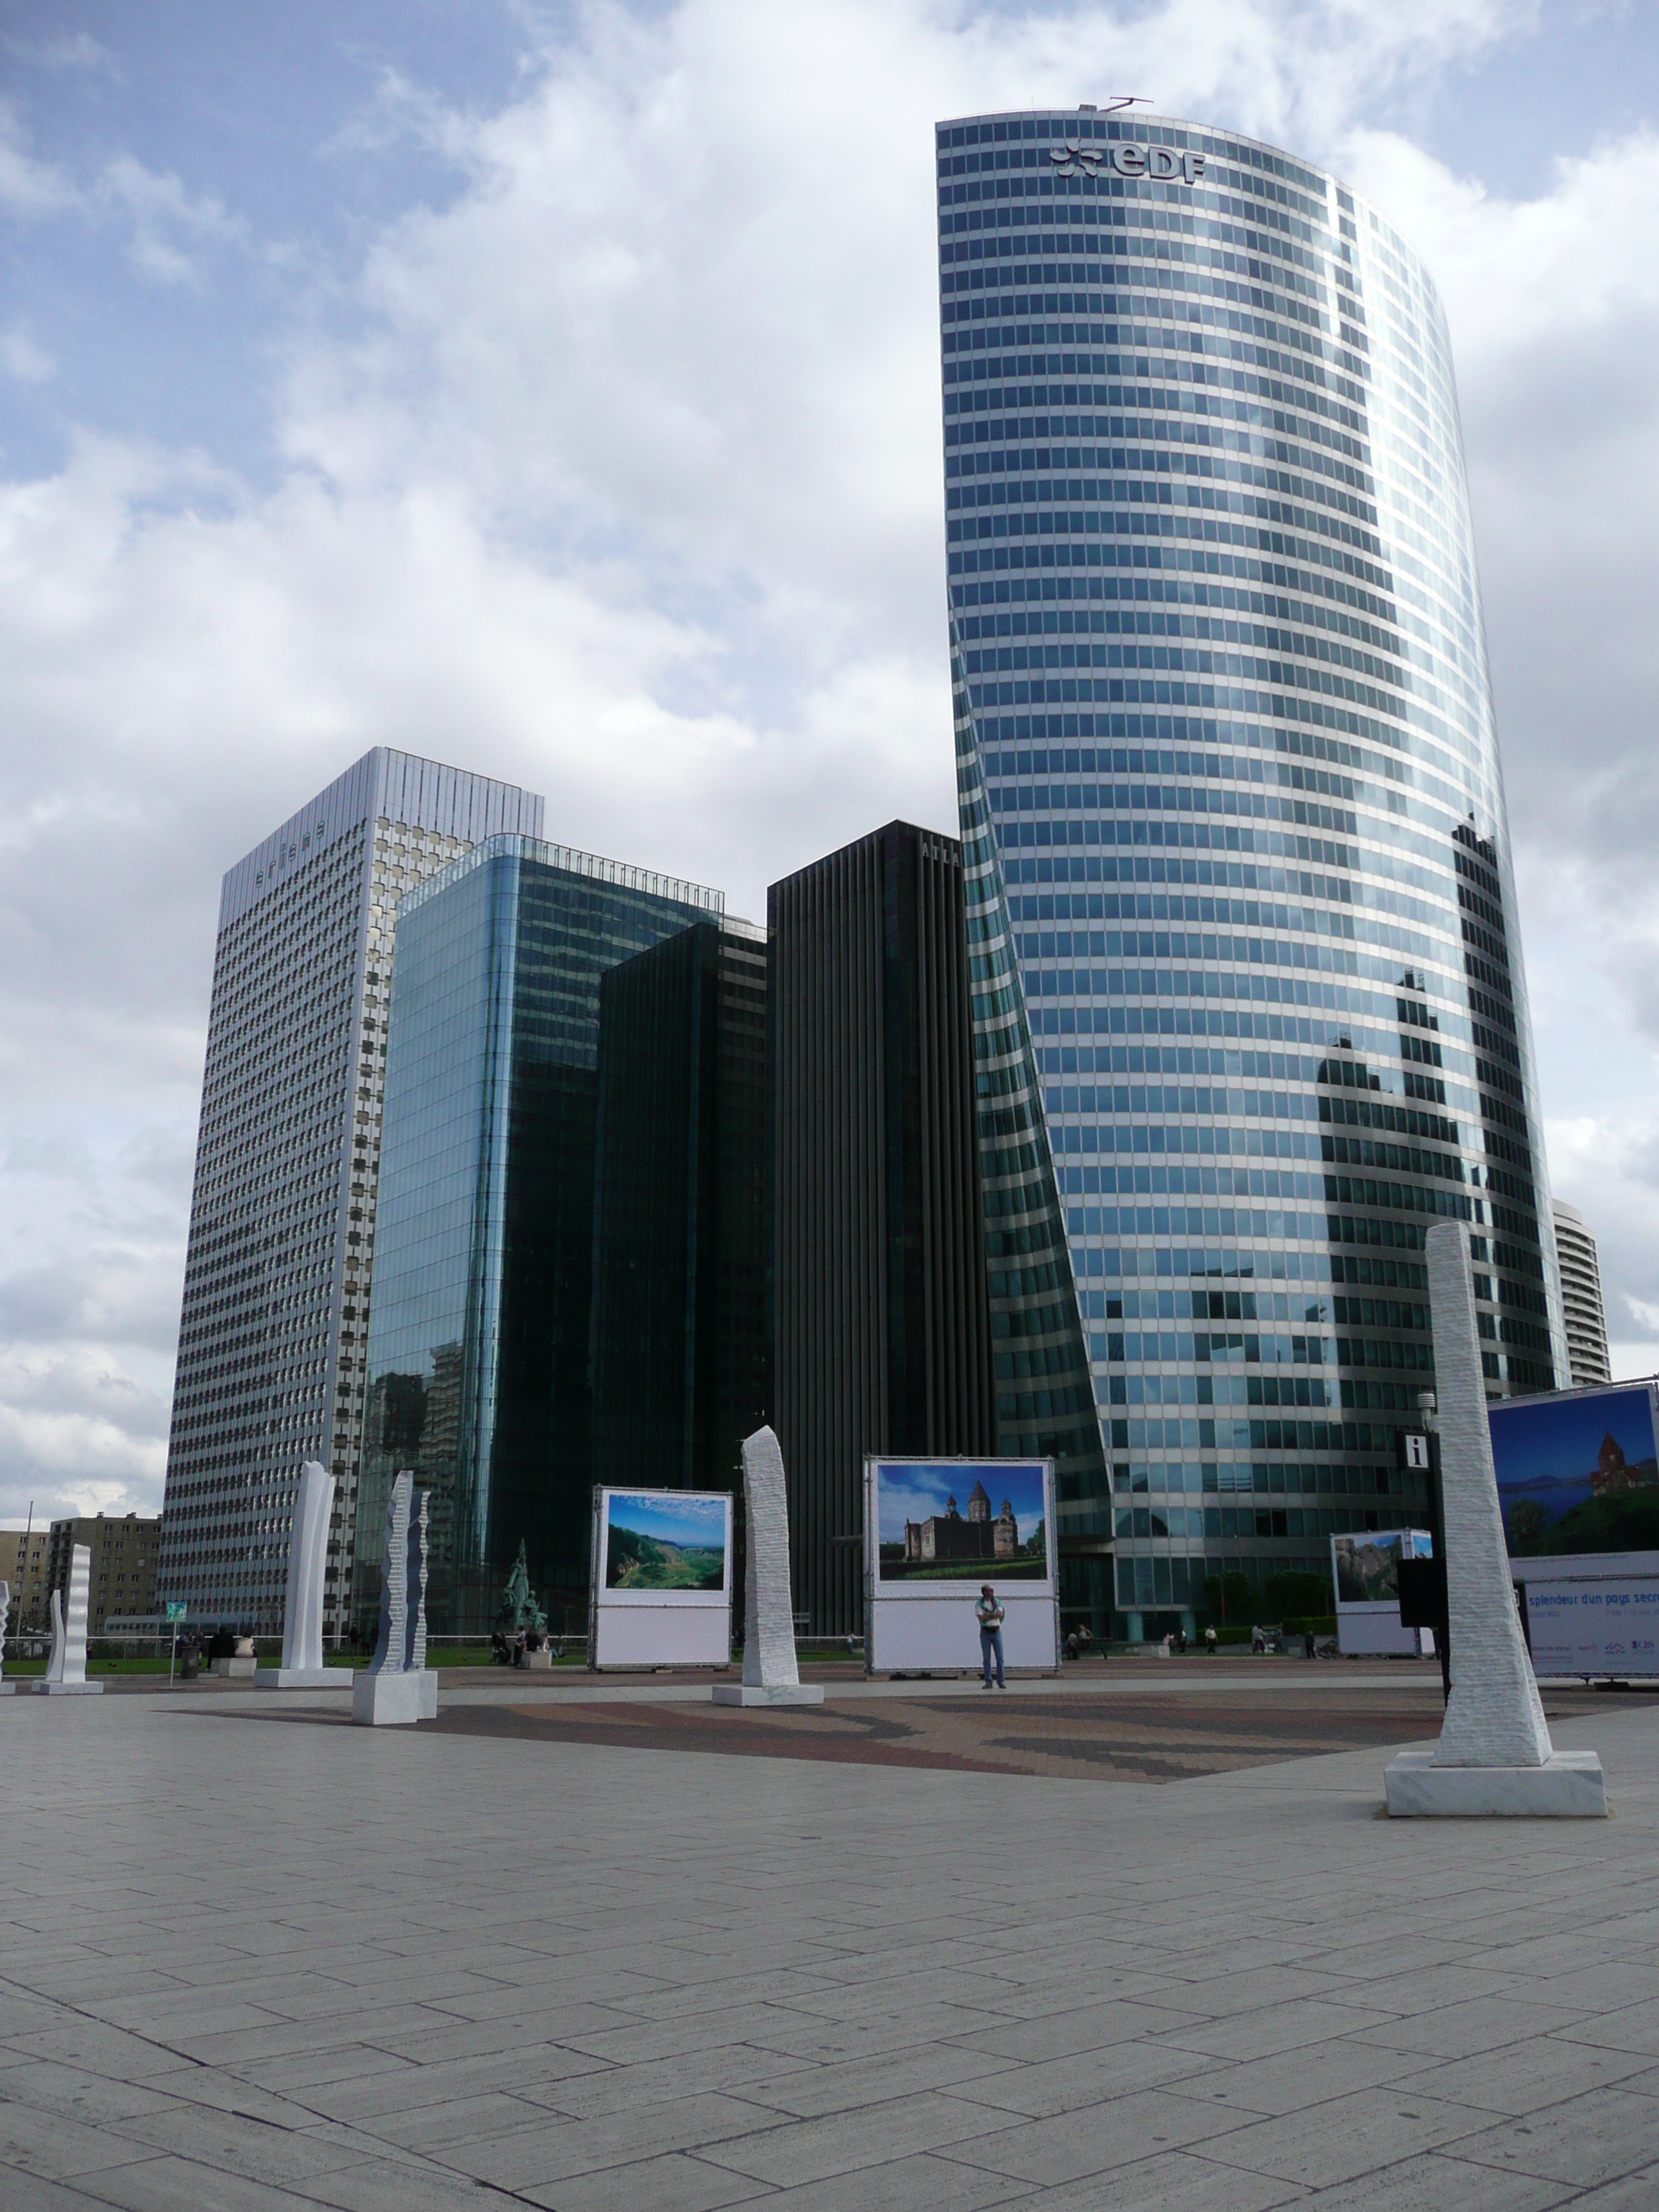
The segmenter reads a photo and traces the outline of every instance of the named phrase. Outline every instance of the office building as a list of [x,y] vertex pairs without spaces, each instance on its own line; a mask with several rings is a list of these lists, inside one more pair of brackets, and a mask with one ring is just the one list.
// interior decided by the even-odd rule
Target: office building
[[165,1497],[158,1597],[186,1602],[192,1622],[222,1622],[273,1634],[282,1626],[293,1490],[306,1460],[331,1466],[337,1480],[323,1613],[325,1639],[335,1644],[346,1626],[362,1418],[370,1271],[374,1245],[383,1073],[396,908],[403,894],[486,837],[501,830],[539,831],[543,801],[520,789],[377,747],[230,869],[222,887]]
[[773,885],[769,892],[775,1419],[788,1477],[796,1607],[814,1635],[845,1635],[862,1627],[862,1476],[865,1455],[983,1455],[998,1449],[985,1236],[975,1122],[962,854],[955,840],[897,821]]
[[107,1616],[149,1613],[155,1609],[161,1520],[131,1513],[124,1516],[92,1516],[56,1519],[50,1525],[46,1571],[48,1587],[67,1595],[74,1547],[85,1546],[90,1552],[87,1632],[94,1637],[102,1632]]
[[52,1587],[49,1570],[50,1532],[45,1525],[35,1529],[0,1531],[0,1580],[7,1583],[11,1591],[8,1634],[17,1634],[27,1629],[44,1629],[48,1624],[49,1590]]
[[[379,1543],[391,1477],[405,1467],[432,1492],[428,1613],[435,1633],[478,1634],[495,1626],[501,1589],[522,1543],[533,1589],[573,1627],[585,1626],[593,1444],[592,1340],[602,978],[631,957],[722,914],[720,894],[513,834],[490,837],[405,898],[399,912],[386,1076],[380,1207],[369,1339],[369,1425],[357,1505],[356,1610],[366,1634],[379,1608]],[[624,1082],[631,1048],[617,1039],[618,1079]],[[617,1002],[624,1029],[633,1008]]]
[[771,1390],[766,1304],[766,930],[726,916],[691,926],[611,968],[599,978],[592,1329],[595,1467],[606,1484],[728,1490],[739,1482],[741,1440],[769,1418]]
[[1560,1280],[1570,1381],[1574,1389],[1604,1383],[1611,1380],[1610,1359],[1596,1242],[1585,1227],[1580,1212],[1558,1199],[1553,1201],[1553,1215]]
[[[1395,1437],[1431,1378],[1423,1235],[1437,1218],[1468,1223],[1490,1392],[1546,1390],[1565,1372],[1532,1051],[1449,341],[1431,277],[1382,212],[1306,161],[1207,126],[1082,108],[961,118],[937,130],[950,623],[980,1088],[1046,1119],[1111,1486],[1062,1499],[1060,1539],[1115,1537],[1119,1623],[1150,1633],[1200,1604],[1208,1575],[1324,1567],[1333,1531],[1399,1524],[1423,1504],[1396,1467]],[[992,1184],[1039,1206],[1048,1172]]]

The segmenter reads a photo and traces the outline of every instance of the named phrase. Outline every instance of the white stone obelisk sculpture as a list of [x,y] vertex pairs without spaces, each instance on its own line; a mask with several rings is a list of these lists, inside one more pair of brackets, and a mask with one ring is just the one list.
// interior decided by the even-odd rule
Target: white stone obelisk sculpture
[[8,1626],[10,1603],[10,1590],[9,1583],[0,1579],[0,1696],[14,1695],[15,1685],[3,1679],[4,1641]]
[[1468,1231],[1460,1222],[1441,1222],[1428,1229],[1426,1242],[1441,1455],[1443,1540],[1447,1574],[1451,1691],[1440,1739],[1432,1750],[1402,1752],[1386,1770],[1387,1809],[1395,1816],[1502,1815],[1606,1816],[1607,1802],[1601,1763],[1594,1753],[1554,1751],[1517,1616],[1495,1476],[1474,1304]]
[[383,1565],[380,1629],[375,1650],[368,1669],[356,1675],[353,1685],[353,1721],[364,1725],[405,1724],[437,1716],[437,1674],[425,1668],[428,1492],[415,1490],[412,1473],[405,1469],[396,1475],[388,1499]]
[[38,1695],[102,1694],[104,1684],[88,1682],[86,1674],[86,1632],[88,1606],[91,1554],[88,1546],[72,1546],[66,1605],[64,1593],[54,1589],[49,1600],[53,1644],[46,1677],[33,1685]]
[[795,1650],[790,1576],[788,1516],[784,1466],[778,1438],[769,1426],[763,1426],[744,1441],[742,1447],[747,1551],[744,1655],[741,1685],[716,1685],[711,1692],[714,1702],[736,1705],[785,1705],[823,1703],[823,1687],[800,1685]]
[[278,1688],[345,1686],[349,1679],[343,1670],[328,1670],[324,1667],[322,1647],[322,1608],[329,1527],[336,1485],[334,1476],[314,1461],[303,1465],[295,1494],[290,1534],[283,1654],[280,1668],[263,1670],[256,1678],[259,1686]]

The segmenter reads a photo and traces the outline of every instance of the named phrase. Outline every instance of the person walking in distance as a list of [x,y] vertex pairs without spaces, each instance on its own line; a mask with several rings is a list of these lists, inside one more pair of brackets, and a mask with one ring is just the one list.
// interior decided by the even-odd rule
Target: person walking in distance
[[992,1667],[994,1660],[996,1688],[1006,1688],[1002,1631],[1006,1614],[991,1583],[983,1584],[976,1611],[979,1624],[982,1671],[982,1686],[988,1691],[993,1687]]

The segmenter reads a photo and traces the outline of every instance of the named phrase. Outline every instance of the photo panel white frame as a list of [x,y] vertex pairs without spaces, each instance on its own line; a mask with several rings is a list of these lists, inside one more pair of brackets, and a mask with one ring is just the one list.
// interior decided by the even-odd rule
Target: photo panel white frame
[[[729,1667],[732,1650],[733,1510],[731,1493],[649,1488],[638,1485],[596,1486],[593,1490],[587,1666],[593,1672],[610,1667]],[[720,1589],[612,1589],[605,1587],[612,1500],[621,1498],[660,1499],[665,1507],[693,1502],[721,1506],[724,1549],[723,1587]]]
[[[975,1609],[982,1583],[991,1581],[1005,1609],[1003,1643],[1006,1666],[1060,1671],[1059,1552],[1054,1462],[1051,1458],[1001,1459],[988,1455],[870,1455],[865,1459],[865,1650],[866,1675],[880,1672],[975,1673],[980,1668],[978,1627]],[[880,1573],[880,1509],[883,1472],[909,1468],[983,1473],[998,1468],[1040,1474],[1046,1547],[1045,1573],[1041,1578],[1001,1579],[994,1560],[966,1564],[961,1577],[883,1581]]]

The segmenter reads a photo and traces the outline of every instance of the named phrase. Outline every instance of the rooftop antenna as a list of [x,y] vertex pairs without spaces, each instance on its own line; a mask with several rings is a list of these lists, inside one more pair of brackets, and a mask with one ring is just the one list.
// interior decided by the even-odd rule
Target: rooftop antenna
[[1091,103],[1079,103],[1080,112],[1092,112],[1107,114],[1121,111],[1137,104],[1153,104],[1150,97],[1137,95],[1111,95],[1097,108]]

